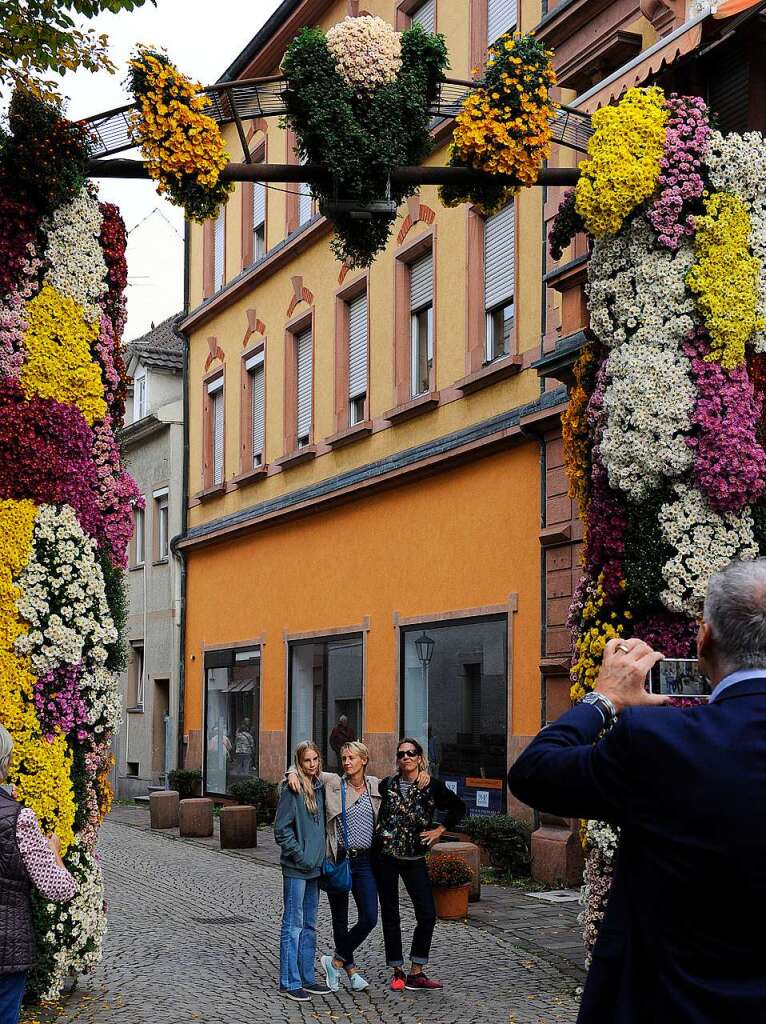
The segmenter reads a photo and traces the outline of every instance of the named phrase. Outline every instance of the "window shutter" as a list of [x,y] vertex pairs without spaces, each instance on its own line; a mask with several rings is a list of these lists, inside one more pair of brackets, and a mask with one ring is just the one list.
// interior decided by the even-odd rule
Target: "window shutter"
[[718,66],[715,74],[710,77],[708,100],[711,110],[717,117],[719,129],[724,136],[732,132],[745,133],[748,128],[748,105],[750,70],[750,64],[743,46],[727,47],[725,57]]
[[215,221],[214,230],[214,288],[216,292],[224,286],[225,253],[225,211],[223,207]]
[[265,433],[265,369],[263,359],[250,371],[252,375],[251,390],[252,452],[254,466],[256,462],[256,456],[261,455],[261,461],[265,461],[264,449]]
[[353,399],[366,394],[368,371],[367,361],[368,309],[367,295],[366,291],[348,303],[349,381],[349,398]]
[[223,390],[219,389],[212,396],[213,407],[212,411],[213,433],[213,484],[217,485],[223,482],[224,474],[224,395]]
[[[310,184],[306,182],[300,182],[298,185],[298,223],[301,227],[310,220],[312,215],[312,198]],[[304,166],[306,161],[302,156],[299,163]]]
[[410,309],[414,312],[427,306],[433,302],[433,255],[430,251],[410,265]]
[[255,230],[265,222],[266,210],[266,188],[261,182],[253,182],[252,191],[252,213],[253,229]]
[[488,45],[492,44],[503,34],[516,27],[517,21],[517,0],[488,0]]
[[419,24],[426,33],[434,33],[436,25],[436,0],[425,0],[425,2],[412,13],[411,18],[412,22]]
[[485,267],[484,269],[485,307],[488,311],[513,298],[514,294],[515,262],[515,216],[514,203],[511,202],[496,214],[488,218],[485,223],[484,244]]
[[312,415],[312,331],[308,329],[297,336],[296,340],[297,352],[297,438],[310,436]]

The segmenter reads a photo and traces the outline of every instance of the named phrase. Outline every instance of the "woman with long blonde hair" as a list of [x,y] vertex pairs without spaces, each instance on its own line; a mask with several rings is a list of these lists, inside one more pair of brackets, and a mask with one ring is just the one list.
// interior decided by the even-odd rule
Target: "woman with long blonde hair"
[[319,877],[325,853],[325,809],[324,792],[320,779],[322,765],[320,751],[315,743],[306,741],[299,744],[293,757],[297,792],[285,785],[281,789],[274,827],[275,838],[281,849],[281,863],[283,878],[284,908],[280,940],[280,993],[295,1001],[308,1001],[313,994],[328,994],[330,990],[316,981],[315,970],[316,942],[316,925],[319,895]]

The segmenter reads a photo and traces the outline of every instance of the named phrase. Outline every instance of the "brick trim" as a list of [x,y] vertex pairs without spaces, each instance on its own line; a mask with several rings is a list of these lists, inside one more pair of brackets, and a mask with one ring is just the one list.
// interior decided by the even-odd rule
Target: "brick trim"
[[470,0],[470,59],[472,74],[480,72],[486,64],[488,23],[488,0]]
[[211,335],[207,340],[209,350],[204,367],[204,372],[207,373],[210,369],[214,361],[218,360],[223,364],[225,360],[225,353],[218,344],[217,338]]
[[309,289],[304,286],[302,274],[291,277],[291,282],[293,289],[293,293],[285,315],[289,318],[292,317],[297,307],[301,302],[305,302],[309,306],[313,307],[314,301],[314,295]]
[[409,198],[407,202],[408,212],[404,220],[397,236],[397,245],[402,245],[412,227],[421,222],[430,226],[435,221],[436,213],[433,209],[421,202],[420,197],[417,195]]

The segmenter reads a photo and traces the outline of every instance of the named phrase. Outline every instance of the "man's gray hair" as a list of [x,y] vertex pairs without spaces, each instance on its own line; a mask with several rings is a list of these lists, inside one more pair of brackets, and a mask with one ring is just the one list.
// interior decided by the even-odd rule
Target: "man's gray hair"
[[739,669],[766,668],[766,557],[751,561],[734,561],[710,578],[702,616],[712,630],[715,654],[721,668],[731,672]]
[[13,752],[14,746],[14,742],[12,737],[6,728],[0,723],[0,784],[4,781],[7,775],[10,762]]

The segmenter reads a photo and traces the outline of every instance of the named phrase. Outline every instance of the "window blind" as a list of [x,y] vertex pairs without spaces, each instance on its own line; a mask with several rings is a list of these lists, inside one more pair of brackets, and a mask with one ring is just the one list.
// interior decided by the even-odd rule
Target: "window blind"
[[431,304],[433,300],[433,253],[429,251],[410,265],[410,309],[414,312]]
[[[300,182],[298,185],[298,220],[299,226],[302,226],[310,220],[312,215],[312,198],[310,184],[306,182]],[[304,165],[307,161],[302,157],[299,164]]]
[[488,45],[492,44],[502,35],[515,27],[517,23],[517,0],[487,0],[488,6]]
[[252,377],[251,386],[251,431],[253,465],[260,465],[264,460],[265,422],[265,370],[263,358],[259,363],[255,364],[251,372]]
[[436,0],[425,0],[425,2],[414,11],[411,16],[412,22],[420,25],[426,33],[434,33],[436,26]]
[[214,289],[217,291],[223,287],[224,283],[225,251],[225,213],[224,208],[222,208],[214,224]]
[[368,334],[368,305],[366,291],[348,303],[349,387],[349,398],[353,399],[366,394],[368,383],[368,364],[367,348]]
[[297,354],[297,435],[298,439],[308,436],[310,437],[312,421],[312,334],[310,328],[297,336],[296,340]]
[[223,482],[224,472],[224,397],[223,390],[219,389],[212,395],[213,459],[213,484],[217,485]]
[[263,183],[257,182],[253,182],[252,193],[252,207],[253,229],[256,230],[264,224],[266,213],[266,189]]
[[513,298],[514,294],[515,264],[515,216],[514,203],[510,202],[497,213],[486,220],[484,236],[484,252],[485,264],[484,273],[485,307],[488,311]]

